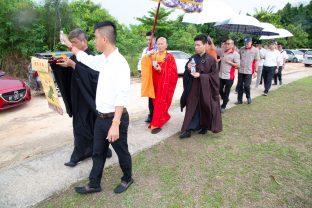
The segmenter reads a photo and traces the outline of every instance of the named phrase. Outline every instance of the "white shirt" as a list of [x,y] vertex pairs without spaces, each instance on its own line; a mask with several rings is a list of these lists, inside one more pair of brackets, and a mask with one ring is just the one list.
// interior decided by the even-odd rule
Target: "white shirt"
[[128,64],[126,60],[119,52],[117,48],[107,57],[103,54],[94,56],[86,54],[85,52],[81,51],[76,55],[78,61],[86,65],[92,69],[100,72],[97,86],[96,97],[96,109],[102,113],[106,113],[115,112],[115,107],[120,106],[127,107],[129,102],[130,84],[130,69]]
[[284,62],[284,58],[285,60],[288,59],[288,55],[287,55],[286,51],[282,50],[283,51],[279,51],[279,55],[278,59],[279,63],[279,66],[283,66]]
[[260,60],[258,62],[258,66],[263,66],[265,53],[266,53],[266,49],[262,48],[259,50],[260,56]]
[[272,67],[277,66],[278,62],[278,58],[280,53],[278,50],[273,50],[273,51],[269,49],[266,52],[264,57],[265,57],[263,65],[268,67]]

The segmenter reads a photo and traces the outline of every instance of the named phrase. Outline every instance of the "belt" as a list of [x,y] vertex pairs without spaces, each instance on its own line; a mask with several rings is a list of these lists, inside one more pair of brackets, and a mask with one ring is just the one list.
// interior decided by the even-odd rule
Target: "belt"
[[[98,112],[98,115],[99,117],[104,119],[109,118],[113,118],[115,114],[115,112],[105,113]],[[128,109],[124,108],[122,113],[126,113],[128,111],[126,110]]]

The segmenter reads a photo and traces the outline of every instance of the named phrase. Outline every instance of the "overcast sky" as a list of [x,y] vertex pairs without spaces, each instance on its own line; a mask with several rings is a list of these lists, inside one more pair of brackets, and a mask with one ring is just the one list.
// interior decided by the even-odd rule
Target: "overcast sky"
[[[138,22],[134,19],[137,17],[141,17],[147,14],[148,11],[156,7],[157,3],[150,0],[91,0],[96,3],[100,3],[104,8],[108,10],[110,14],[116,18],[119,22],[127,25],[131,24],[135,24]],[[235,12],[244,14],[249,13],[253,15],[255,8],[260,9],[261,7],[266,8],[269,6],[273,6],[275,11],[284,7],[286,3],[290,2],[293,5],[297,5],[300,3],[306,3],[310,0],[222,0],[225,2],[231,7],[232,7]],[[178,15],[183,13],[179,10],[176,10],[170,19],[175,19]]]

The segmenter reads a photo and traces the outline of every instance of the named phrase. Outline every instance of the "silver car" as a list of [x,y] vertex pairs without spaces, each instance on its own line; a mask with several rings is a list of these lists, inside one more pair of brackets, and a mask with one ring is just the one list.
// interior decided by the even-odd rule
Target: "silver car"
[[307,50],[309,51],[306,51],[304,55],[304,59],[303,62],[306,67],[310,65],[312,65],[312,50]]
[[288,56],[288,60],[289,62],[293,62],[297,63],[298,62],[302,62],[303,60],[303,53],[301,51],[297,50],[295,50],[285,49],[286,52]]

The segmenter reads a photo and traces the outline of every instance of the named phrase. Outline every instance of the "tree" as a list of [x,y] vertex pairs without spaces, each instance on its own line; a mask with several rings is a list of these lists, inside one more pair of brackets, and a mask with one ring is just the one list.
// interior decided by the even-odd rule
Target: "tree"
[[[163,8],[160,8],[158,17],[157,22],[156,30],[155,33],[157,36],[158,37],[162,36],[163,37],[169,38],[174,32],[174,29],[176,29],[172,27],[173,21],[167,19],[172,12],[172,10],[167,10]],[[154,9],[148,12],[148,16],[144,16],[141,18],[137,18],[137,20],[146,28],[150,28],[147,30],[151,31],[153,26],[156,9]]]
[[182,27],[181,27],[175,31],[175,33],[168,39],[169,47],[170,49],[177,50],[181,50],[185,52],[192,53],[194,53],[194,42],[193,40],[197,33],[196,27],[193,25],[189,24],[189,25]]
[[0,24],[2,25],[0,29],[0,63],[1,68],[10,73],[17,76],[25,77],[27,65],[23,57],[27,57],[38,50],[45,48],[44,38],[46,34],[45,30],[40,21],[39,16],[36,5],[32,1],[28,0],[17,1],[17,0],[4,0],[0,2]]
[[301,26],[302,25],[296,25],[290,24],[285,28],[288,30],[294,35],[293,37],[289,37],[287,40],[287,42],[286,46],[289,48],[303,48],[307,47],[307,46],[309,42],[309,34],[304,31]]

